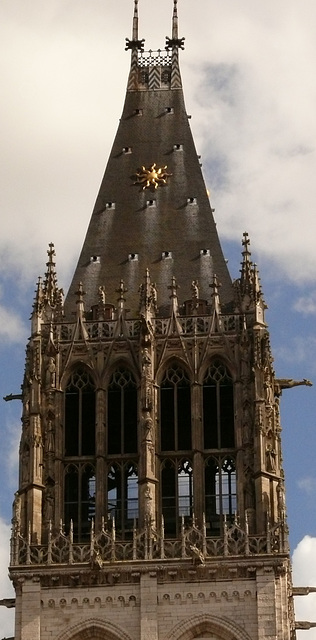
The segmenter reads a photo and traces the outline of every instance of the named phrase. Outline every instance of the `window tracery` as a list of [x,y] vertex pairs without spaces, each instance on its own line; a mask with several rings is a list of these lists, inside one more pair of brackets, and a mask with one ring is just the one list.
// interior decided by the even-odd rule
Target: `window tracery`
[[210,530],[212,535],[221,533],[224,515],[229,522],[232,522],[237,509],[236,482],[236,463],[233,457],[228,456],[226,457],[210,457],[205,460],[205,513],[207,530]]
[[90,536],[91,522],[95,517],[95,503],[96,483],[95,466],[89,463],[85,464],[80,462],[76,464],[71,462],[65,469],[65,476],[64,480],[65,494],[64,506],[65,510],[65,524],[69,529],[71,521],[73,526],[74,540],[85,540]]
[[167,370],[162,381],[160,389],[160,423],[161,445],[161,451],[169,451],[190,450],[192,445],[191,442],[191,400],[190,381],[185,371],[180,367],[175,364]]
[[219,360],[214,360],[210,365],[204,378],[203,385],[203,418],[204,440],[204,449],[226,449],[235,447],[234,424],[234,413],[233,380],[225,364]]
[[108,520],[115,520],[115,527],[117,532],[125,537],[132,532],[134,522],[138,517],[138,472],[136,462],[131,461],[122,464],[115,462],[108,466],[107,481],[107,508]]
[[65,456],[95,456],[95,424],[96,420],[95,399],[95,386],[91,377],[87,370],[82,367],[78,367],[72,374],[67,385],[65,395]]
[[137,389],[135,380],[131,372],[127,369],[119,368],[112,375],[108,389],[108,431],[107,446],[108,454],[120,455],[133,453],[137,453]]
[[162,462],[161,471],[161,495],[162,513],[164,520],[165,536],[173,536],[179,533],[182,518],[188,518],[192,517],[193,511],[193,472],[192,461],[188,459],[172,459],[168,458]]

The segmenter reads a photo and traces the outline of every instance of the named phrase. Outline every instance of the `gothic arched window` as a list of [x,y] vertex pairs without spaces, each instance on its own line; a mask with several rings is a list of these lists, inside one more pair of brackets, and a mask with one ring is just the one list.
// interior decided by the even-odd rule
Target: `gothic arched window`
[[160,387],[160,423],[161,445],[161,451],[175,451],[190,450],[192,446],[191,441],[191,399],[190,382],[184,370],[175,364],[166,371]]
[[190,460],[167,459],[162,462],[161,473],[162,513],[164,520],[164,527],[166,536],[173,536],[178,534],[182,518],[191,517],[193,512],[193,473],[192,464]]
[[137,443],[137,390],[136,383],[132,374],[129,370],[119,368],[112,375],[108,388],[108,442],[107,446],[108,454],[116,454],[120,455],[124,454],[137,453],[138,448]]
[[108,520],[114,519],[117,532],[125,537],[132,532],[133,528],[134,520],[138,518],[138,477],[137,466],[132,460],[125,463],[114,462],[108,466],[107,483],[107,504]]
[[217,458],[209,457],[205,463],[205,513],[207,530],[210,535],[215,535],[220,533],[222,527],[223,517],[225,515],[228,521],[232,521],[237,509],[236,494],[236,469],[235,460],[231,457]]
[[231,376],[224,363],[218,360],[214,360],[209,367],[204,378],[203,385],[203,418],[204,440],[204,449],[226,449],[235,447],[234,422],[234,410],[233,381]]
[[72,374],[66,388],[65,395],[65,456],[95,456],[95,424],[96,420],[95,401],[95,386],[91,377],[85,368],[79,366]]
[[95,469],[93,465],[80,463],[76,464],[71,463],[65,469],[65,476],[64,480],[65,494],[64,507],[65,505],[65,524],[69,529],[71,521],[73,526],[74,540],[84,540],[89,539],[92,519],[95,517],[95,486],[96,482],[95,473]]

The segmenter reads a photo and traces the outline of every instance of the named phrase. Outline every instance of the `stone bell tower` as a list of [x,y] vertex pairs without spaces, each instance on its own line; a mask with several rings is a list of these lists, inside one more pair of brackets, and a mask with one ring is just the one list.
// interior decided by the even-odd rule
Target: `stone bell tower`
[[131,66],[123,112],[69,292],[65,299],[57,281],[54,246],[50,243],[45,278],[38,281],[33,309],[23,385],[23,405],[19,488],[15,495],[10,570],[16,593],[16,640],[188,640],[196,637],[217,640],[294,640],[295,632],[281,452],[279,403],[282,388],[296,382],[275,379],[262,291],[256,266],[252,263],[248,235],[243,235],[240,277],[232,283],[222,251],[185,108],[179,64],[179,52],[185,45],[178,33],[177,0],[173,2],[172,34],[163,50],[145,52],[138,34],[138,0],[135,0],[132,39],[125,42],[131,53]]

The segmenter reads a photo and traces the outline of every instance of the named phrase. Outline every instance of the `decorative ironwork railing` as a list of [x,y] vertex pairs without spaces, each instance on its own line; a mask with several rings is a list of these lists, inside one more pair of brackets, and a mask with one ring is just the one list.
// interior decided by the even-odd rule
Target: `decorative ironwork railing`
[[137,63],[139,67],[165,66],[170,66],[172,62],[172,55],[170,51],[158,49],[157,51],[150,50],[146,51],[139,51],[138,54]]
[[[221,315],[215,324],[213,317],[208,315],[202,316],[180,316],[177,318],[178,324],[178,330],[183,336],[198,335],[218,334],[221,332],[230,334],[237,333],[242,329],[245,320],[243,316],[236,314],[229,315]],[[116,320],[86,322],[85,326],[89,340],[104,340],[118,338],[123,338],[127,335],[128,338],[135,338],[139,336],[140,330],[140,322],[137,318],[133,320],[125,320],[123,325]],[[60,323],[55,329],[56,335],[60,341],[73,341],[76,327],[76,323]],[[167,336],[170,332],[170,328],[171,318],[153,318],[152,321],[153,330],[156,336]],[[43,325],[42,332],[48,334],[50,330],[50,325]]]
[[195,563],[202,564],[215,557],[242,556],[282,553],[288,553],[287,545],[283,522],[279,523],[272,528],[268,528],[265,535],[250,535],[236,523],[229,526],[225,523],[222,537],[207,537],[205,525],[200,530],[194,523],[186,529],[182,520],[181,533],[178,539],[166,539],[164,535],[163,526],[159,532],[150,524],[140,531],[134,526],[132,538],[128,540],[120,540],[116,538],[114,522],[110,532],[106,529],[103,522],[99,533],[95,533],[93,521],[91,524],[90,541],[86,543],[74,543],[72,529],[67,536],[63,531],[63,526],[61,522],[59,531],[54,535],[50,526],[47,544],[36,545],[31,543],[31,533],[25,538],[18,532],[14,533],[11,540],[11,555],[10,566],[29,565],[55,565],[95,563],[101,566],[117,562],[160,560],[191,560]]

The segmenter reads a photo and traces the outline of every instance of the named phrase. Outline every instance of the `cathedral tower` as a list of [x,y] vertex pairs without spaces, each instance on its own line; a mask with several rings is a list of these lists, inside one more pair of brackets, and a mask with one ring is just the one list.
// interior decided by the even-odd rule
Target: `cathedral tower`
[[126,49],[131,51],[131,65],[123,112],[70,289],[65,299],[57,281],[54,246],[50,243],[45,277],[37,283],[23,385],[23,406],[19,488],[15,496],[10,571],[16,592],[16,640],[188,640],[195,637],[216,640],[288,640],[295,638],[280,436],[279,399],[283,387],[292,381],[275,379],[265,314],[265,305],[256,266],[252,263],[248,234],[243,234],[240,278],[232,282],[222,252],[185,108],[179,65],[179,52],[185,45],[178,32],[177,0],[173,2],[172,31],[164,50],[146,52],[138,33],[138,0],[134,3],[132,39],[126,41]]

